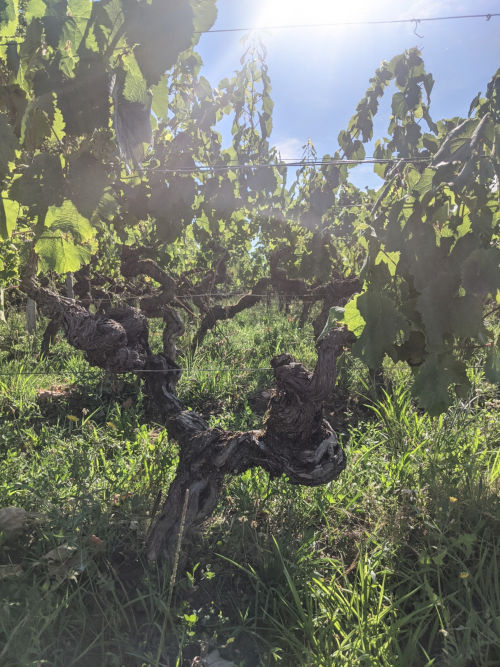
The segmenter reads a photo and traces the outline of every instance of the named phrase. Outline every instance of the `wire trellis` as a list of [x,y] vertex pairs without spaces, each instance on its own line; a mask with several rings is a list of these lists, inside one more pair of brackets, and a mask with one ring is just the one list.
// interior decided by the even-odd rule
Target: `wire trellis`
[[[142,370],[138,369],[125,371],[104,371],[122,375],[130,373],[140,376],[144,374],[173,373],[181,373],[188,376],[198,373],[227,373],[236,374],[240,372],[249,373],[267,372],[275,370],[271,367],[232,367],[202,368],[193,367],[183,368],[167,369],[163,370],[147,369]],[[67,378],[68,376],[78,374],[73,371],[68,371],[64,373],[60,371],[20,371],[10,373],[0,372],[0,377],[37,376],[49,376],[61,378]]]
[[[199,294],[177,295],[177,298],[183,301],[192,301],[197,298],[202,298],[223,299],[246,296],[260,298],[258,299],[277,298],[302,299],[310,300],[316,296],[319,301],[323,295],[315,295],[313,287],[313,292],[301,293],[288,293],[276,291],[270,291],[265,293],[257,294],[250,291],[235,292],[229,293],[211,293]],[[119,294],[103,298],[95,297],[92,298],[92,304],[107,303],[132,302],[147,298],[157,298],[161,296],[161,292],[157,294],[147,294],[132,296],[123,296]],[[4,289],[18,289],[16,286]],[[79,301],[75,300],[78,306],[82,304]]]
[[250,26],[227,28],[219,28],[202,31],[195,31],[195,34],[206,34],[221,33],[244,32],[281,30],[298,29],[312,29],[334,27],[371,26],[397,24],[414,24],[416,28],[419,23],[428,22],[435,22],[453,20],[467,20],[483,18],[489,22],[491,18],[500,16],[499,12],[493,13],[453,15],[444,16],[396,19],[382,19],[351,21],[322,22],[306,24],[294,24],[276,25]]
[[[209,173],[217,173],[233,171],[270,168],[281,169],[290,167],[335,166],[354,166],[366,164],[425,164],[433,161],[434,156],[417,156],[409,158],[396,157],[388,158],[378,158],[372,157],[356,159],[341,158],[328,160],[300,160],[258,163],[235,163],[203,165],[199,164],[192,167],[147,168],[149,167],[139,168],[133,173],[121,176],[121,181],[138,179],[143,174],[153,173],[158,174],[178,174],[183,175]],[[474,156],[475,159],[492,159],[492,156],[485,154]]]
[[[276,25],[267,25],[241,26],[225,28],[216,28],[194,31],[193,34],[212,34],[246,32],[284,30],[311,29],[338,27],[372,26],[398,24],[414,24],[416,29],[420,23],[429,22],[436,22],[454,20],[461,20],[484,19],[489,22],[491,18],[500,16],[500,12],[492,12],[489,13],[453,15],[429,17],[418,17],[398,19],[379,19],[351,21],[341,21],[325,22]],[[0,41],[11,41],[15,42],[22,39],[23,35],[7,35],[5,36],[0,36]],[[87,20],[89,16],[83,16],[71,15],[70,19],[83,19]]]

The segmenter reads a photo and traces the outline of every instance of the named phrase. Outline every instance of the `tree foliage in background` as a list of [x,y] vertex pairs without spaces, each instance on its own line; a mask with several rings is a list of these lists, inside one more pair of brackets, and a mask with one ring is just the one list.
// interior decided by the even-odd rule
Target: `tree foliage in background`
[[[375,158],[389,161],[373,167],[383,181],[379,190],[360,191],[348,180],[352,162],[314,166],[307,163],[316,156],[311,142],[304,147],[304,161],[290,186],[286,165],[269,142],[272,129],[271,87],[263,45],[249,39],[245,44],[240,69],[214,89],[202,74],[202,61],[194,49],[201,32],[211,27],[217,14],[214,0],[4,0],[0,21],[0,176],[2,187],[0,206],[0,280],[6,285],[16,277],[16,249],[25,264],[32,249],[37,254],[39,273],[76,271],[94,258],[106,272],[121,273],[116,245],[149,247],[152,258],[174,278],[209,271],[222,247],[229,257],[227,282],[245,289],[269,274],[270,253],[287,247],[282,263],[290,279],[304,279],[311,288],[336,276],[359,276],[363,286],[360,295],[346,306],[344,321],[357,337],[351,352],[376,371],[385,355],[410,363],[415,373],[414,392],[423,408],[436,415],[449,406],[451,386],[461,393],[468,392],[466,363],[478,346],[488,346],[485,374],[493,383],[500,380],[499,346],[485,323],[485,314],[497,307],[500,283],[498,235],[500,74],[493,76],[484,96],[474,99],[468,117],[434,121],[429,107],[433,81],[415,48],[380,65],[347,128],[339,133],[339,146],[324,161],[364,160],[366,143],[373,140],[373,121],[383,94],[392,89],[392,111],[386,137],[375,142]],[[217,124],[228,115],[232,120],[232,144],[226,148]]]

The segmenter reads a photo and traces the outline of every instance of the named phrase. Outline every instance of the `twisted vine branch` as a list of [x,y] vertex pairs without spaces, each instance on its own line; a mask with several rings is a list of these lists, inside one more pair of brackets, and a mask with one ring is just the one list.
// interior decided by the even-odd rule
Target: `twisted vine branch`
[[313,486],[323,484],[335,479],[345,467],[345,456],[330,425],[322,416],[322,404],[333,387],[336,375],[336,361],[347,341],[348,334],[342,327],[332,331],[318,343],[318,357],[313,373],[290,355],[279,355],[272,360],[276,383],[268,412],[261,429],[244,432],[233,432],[209,427],[205,419],[194,411],[186,410],[177,395],[176,387],[182,371],[176,363],[176,340],[183,331],[183,324],[176,310],[169,306],[164,308],[164,349],[162,354],[153,354],[149,346],[147,318],[138,310],[127,306],[101,314],[92,314],[75,302],[39,285],[36,279],[36,256],[32,254],[21,283],[26,294],[35,300],[43,313],[58,322],[71,345],[84,351],[90,364],[115,372],[135,372],[144,378],[144,390],[159,408],[169,436],[179,443],[179,465],[158,520],[152,531],[148,547],[148,557],[153,560],[163,558],[170,560],[174,552],[183,502],[189,488],[189,500],[185,516],[186,531],[203,521],[215,508],[226,475],[239,474],[250,468],[259,466],[273,476],[286,475],[291,483]]

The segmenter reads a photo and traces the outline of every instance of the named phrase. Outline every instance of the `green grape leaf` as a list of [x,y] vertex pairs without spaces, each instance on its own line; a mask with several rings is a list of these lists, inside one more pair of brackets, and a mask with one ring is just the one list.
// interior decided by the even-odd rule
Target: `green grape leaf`
[[141,104],[149,104],[148,90],[146,82],[143,76],[136,59],[133,54],[128,54],[122,58],[122,62],[125,72],[124,86],[122,92],[124,99],[130,102],[137,102]]
[[92,155],[88,153],[76,154],[70,161],[66,183],[67,188],[66,193],[81,214],[87,218],[91,218],[99,203],[102,197],[109,180],[107,167]]
[[388,264],[384,262],[379,262],[379,263],[367,268],[366,272],[364,271],[361,276],[369,281],[371,288],[375,290],[379,289],[384,290],[387,285],[391,283],[391,275]]
[[71,76],[75,65],[78,59],[78,50],[86,33],[87,23],[92,11],[92,0],[68,0],[67,10],[66,12],[67,16],[61,34],[59,45],[59,51],[63,54],[59,65],[62,71],[69,77]]
[[480,242],[480,240],[476,234],[468,233],[459,238],[452,250],[450,256],[451,261],[454,266],[462,266],[467,258],[477,249]]
[[18,146],[18,141],[8,121],[7,115],[3,113],[0,113],[0,179],[4,178],[10,171],[9,164],[11,162],[15,159],[16,149]]
[[57,93],[58,105],[64,118],[65,130],[68,135],[78,136],[93,132],[94,129],[109,127],[110,114],[109,75],[101,58],[98,54],[84,51],[80,56],[72,78],[64,81]]
[[[73,57],[69,46],[67,47],[65,55],[62,56],[59,62],[59,67],[62,72],[68,79],[72,77],[76,63],[77,59]],[[66,36],[63,30],[62,40]],[[71,41],[67,40],[68,45]]]
[[152,97],[152,109],[155,115],[160,119],[164,119],[168,116],[169,98],[169,93],[166,74],[164,75],[156,85],[151,87]]
[[173,243],[180,235],[182,231],[182,224],[177,217],[177,219],[162,218],[158,217],[155,221],[156,231],[159,241],[166,243]]
[[21,135],[20,140],[26,150],[33,151],[41,147],[44,141],[51,136],[52,129],[50,116],[53,115],[53,109],[48,114],[47,96],[43,101],[36,99],[28,105],[24,114],[21,125]]
[[411,366],[420,366],[426,357],[426,342],[424,334],[420,331],[411,331],[407,340],[400,346],[396,346],[396,359],[399,361],[406,361]]
[[418,106],[421,100],[421,90],[418,82],[414,80],[410,80],[406,89],[406,93],[405,97],[407,105],[409,110],[415,110]]
[[212,27],[216,20],[217,16],[216,0],[189,0],[193,11],[193,27],[196,32],[200,32],[208,30]]
[[53,270],[61,274],[76,271],[89,262],[92,255],[92,249],[79,244],[77,245],[71,241],[66,239],[61,232],[55,233],[53,231],[47,230],[37,241],[35,245],[35,250],[40,260],[40,269],[43,271]]
[[67,17],[61,12],[57,13],[48,13],[41,19],[44,29],[46,41],[49,46],[55,49],[59,49],[62,31],[67,20]]
[[390,276],[393,277],[396,273],[399,260],[400,256],[400,252],[395,252],[379,251],[379,252],[375,259],[375,265],[384,264],[386,265]]
[[436,173],[435,169],[426,168],[413,188],[413,191],[419,194],[420,197],[433,189],[433,179]]
[[81,20],[90,18],[91,13],[92,9],[92,0],[68,0],[68,4],[67,13],[68,15]]
[[64,183],[60,157],[43,152],[35,155],[28,167],[21,175],[13,180],[9,192],[10,198],[18,201],[22,205],[30,206],[35,213],[43,211],[47,207],[62,202],[62,195]]
[[357,302],[360,295],[357,295],[350,300],[346,305],[344,309],[344,314],[343,321],[351,332],[357,337],[361,335],[366,324],[366,323],[357,306]]
[[500,384],[500,351],[497,345],[493,345],[495,346],[490,347],[488,351],[484,370],[486,379],[490,382],[494,384]]
[[174,65],[180,53],[191,45],[193,34],[193,11],[188,0],[150,0],[150,4],[140,3],[128,3],[126,15],[126,37],[130,46],[135,45],[134,51],[135,57],[148,86],[156,84],[167,70]]
[[[80,214],[72,202],[65,200],[61,206],[53,206],[49,207],[45,218],[45,225],[50,231],[50,236],[55,232],[61,232],[61,234],[70,234],[73,238],[79,242],[84,242],[90,240],[94,235],[94,231],[88,219]],[[69,271],[74,269],[66,269]]]
[[[6,52],[5,57],[7,68],[14,76],[18,75],[20,64],[19,45],[14,42],[7,42],[5,45]],[[3,57],[3,51],[1,43],[0,44],[0,52]]]
[[500,286],[500,250],[496,248],[489,248],[487,249],[477,249],[466,259],[462,267],[462,283],[466,291],[472,294],[484,297],[490,294],[494,294]]
[[408,107],[406,99],[403,93],[398,92],[393,95],[392,102],[392,113],[396,118],[400,119],[404,119],[408,112]]
[[0,239],[6,240],[10,237],[16,225],[20,207],[18,202],[2,197],[0,200]]
[[395,340],[401,333],[406,334],[408,327],[406,319],[397,309],[394,302],[388,295],[378,291],[372,292],[368,290],[357,298],[357,307],[366,324],[361,335],[352,349],[353,353],[361,359],[371,368],[378,368],[385,354],[393,351]]
[[[8,120],[13,133],[18,138],[23,116],[28,103],[25,91],[17,84],[13,83],[0,86],[0,108],[4,108],[8,109]],[[1,45],[0,47],[0,55],[1,53]],[[16,143],[17,146],[17,138]]]
[[420,172],[415,168],[409,165],[408,165],[406,169],[405,179],[408,190],[412,192],[417,184],[421,178]]
[[449,355],[441,356],[430,354],[418,369],[413,387],[413,394],[417,399],[420,405],[432,416],[438,415],[445,411],[450,405],[450,395],[448,389],[452,383],[466,388],[468,384],[465,365]]
[[457,297],[451,302],[450,309],[450,323],[452,333],[458,337],[463,338],[471,337],[476,338],[482,333],[484,333],[483,316],[483,305],[481,300],[476,297],[469,295]]
[[41,18],[45,15],[47,8],[46,3],[42,0],[28,0],[23,15],[27,23],[30,23],[32,19],[37,18]]
[[428,286],[430,281],[435,281],[436,267],[440,267],[442,260],[441,251],[437,244],[435,230],[431,224],[424,222],[416,215],[411,215],[406,224],[400,236],[398,249],[393,243],[398,227],[394,225],[395,229],[388,240],[394,250],[401,249],[401,261],[404,267],[408,267],[409,272],[413,276],[416,289],[421,292]]
[[417,298],[416,307],[422,318],[425,328],[426,336],[430,345],[437,345],[441,344],[443,338],[450,328],[450,314],[451,304],[458,288],[459,281],[453,274],[446,272],[440,272],[423,290],[419,297]]
[[18,0],[0,0],[0,29],[7,35],[11,35],[16,31],[18,22]]
[[65,124],[63,116],[59,107],[55,104],[54,111],[54,116],[51,124],[52,134],[52,141],[59,144],[65,135]]
[[123,36],[124,18],[124,4],[122,0],[108,0],[105,2],[94,3],[94,7],[96,14],[96,20],[94,24],[94,37],[98,45],[98,49],[101,53],[106,51],[113,44],[117,50],[125,46],[125,37]]

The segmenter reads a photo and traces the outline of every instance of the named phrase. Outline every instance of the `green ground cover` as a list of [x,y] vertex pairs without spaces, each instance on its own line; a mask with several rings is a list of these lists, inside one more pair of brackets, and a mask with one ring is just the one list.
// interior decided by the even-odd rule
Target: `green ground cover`
[[[184,565],[171,588],[171,573],[145,563],[142,554],[156,500],[175,474],[176,448],[141,400],[137,380],[106,377],[60,339],[46,360],[38,356],[40,339],[26,336],[22,317],[11,312],[7,326],[0,324],[0,403],[0,508],[16,505],[29,513],[21,531],[0,535],[0,665],[191,665],[194,657],[215,648],[236,665],[416,665],[491,666],[500,664],[500,409],[499,396],[472,362],[468,372],[474,390],[438,419],[419,412],[411,398],[411,375],[402,365],[385,365],[385,390],[376,397],[361,363],[346,359],[341,372],[337,405],[346,409],[346,419],[335,417],[349,462],[339,481],[317,489],[294,487],[257,469],[229,481],[218,510],[199,534],[181,544]],[[268,368],[271,356],[287,350],[311,366],[315,359],[312,332],[298,329],[294,310],[287,316],[263,305],[217,327],[194,356],[181,359],[187,370],[178,387],[183,402],[210,417],[211,424],[233,430],[257,427],[263,421],[251,396],[272,385],[272,373],[242,369]],[[55,394],[40,405],[39,390],[52,390]],[[160,345],[161,333],[153,329],[153,338]]]

